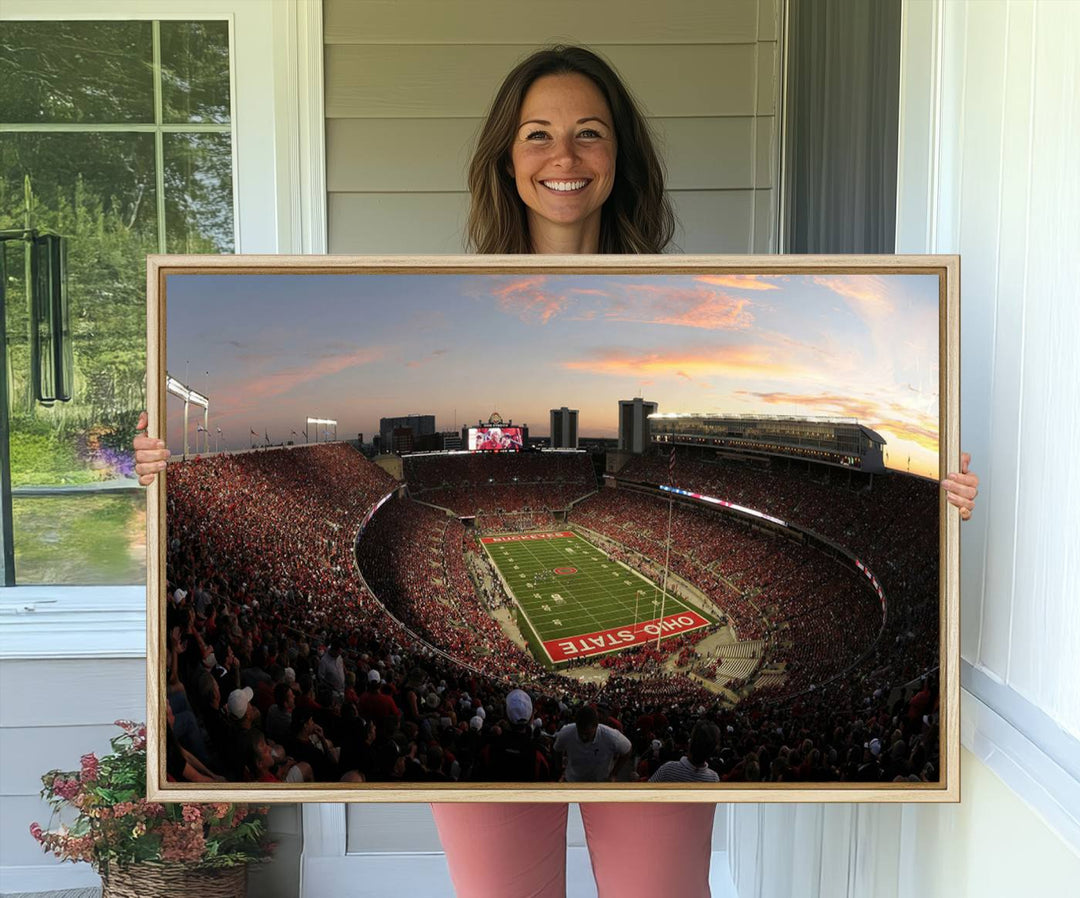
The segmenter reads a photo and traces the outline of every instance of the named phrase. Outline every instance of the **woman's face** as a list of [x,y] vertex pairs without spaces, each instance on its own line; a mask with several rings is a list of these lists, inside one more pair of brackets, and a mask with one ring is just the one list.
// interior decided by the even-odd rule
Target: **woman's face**
[[511,149],[511,165],[518,192],[527,209],[531,237],[535,245],[539,233],[590,228],[598,235],[601,210],[613,187],[617,146],[611,112],[601,92],[589,78],[577,73],[542,76],[534,82],[525,95],[518,117],[518,126]]

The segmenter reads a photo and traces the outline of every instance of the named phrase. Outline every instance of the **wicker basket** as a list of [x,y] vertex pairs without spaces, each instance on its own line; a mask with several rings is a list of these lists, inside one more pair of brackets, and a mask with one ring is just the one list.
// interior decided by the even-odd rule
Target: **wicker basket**
[[122,869],[115,867],[102,875],[102,898],[245,898],[247,883],[247,865],[241,865],[217,869],[203,870],[176,863],[138,863]]

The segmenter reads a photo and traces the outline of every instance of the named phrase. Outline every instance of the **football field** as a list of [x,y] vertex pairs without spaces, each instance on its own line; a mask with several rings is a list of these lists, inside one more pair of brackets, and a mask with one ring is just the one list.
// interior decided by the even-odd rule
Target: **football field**
[[707,615],[670,594],[662,600],[661,587],[616,561],[581,536],[569,531],[501,535],[480,539],[521,611],[523,631],[542,651],[548,661],[555,663],[620,650],[631,646],[696,630],[715,621]]

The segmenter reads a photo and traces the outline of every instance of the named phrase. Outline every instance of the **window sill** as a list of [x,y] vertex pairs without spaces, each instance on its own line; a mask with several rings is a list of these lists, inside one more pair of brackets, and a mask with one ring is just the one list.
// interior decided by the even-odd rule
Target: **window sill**
[[0,590],[0,660],[66,658],[138,658],[146,656],[146,591],[143,585],[131,586],[18,586]]
[[1004,686],[996,686],[983,674],[964,660],[961,666],[961,742],[1076,851],[1080,849],[1080,744],[1021,696]]

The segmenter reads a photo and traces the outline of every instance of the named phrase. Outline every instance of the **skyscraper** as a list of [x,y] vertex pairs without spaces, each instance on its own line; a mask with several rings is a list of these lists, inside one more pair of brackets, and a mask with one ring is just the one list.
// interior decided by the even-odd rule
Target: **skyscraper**
[[550,446],[554,449],[578,449],[578,410],[572,410],[564,406],[559,409],[550,409]]
[[648,416],[658,410],[658,403],[645,401],[641,397],[630,400],[619,401],[618,449],[641,455],[649,446],[651,434]]

